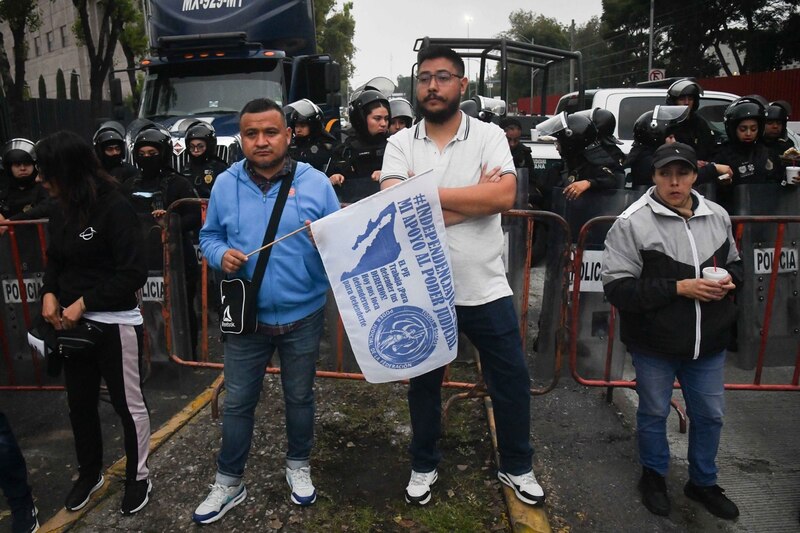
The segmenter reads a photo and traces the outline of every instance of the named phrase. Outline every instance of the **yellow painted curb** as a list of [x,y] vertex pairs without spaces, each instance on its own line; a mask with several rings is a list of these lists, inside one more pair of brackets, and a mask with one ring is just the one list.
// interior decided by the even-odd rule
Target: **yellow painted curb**
[[[111,478],[124,478],[125,472],[126,459],[123,457],[110,466],[105,473],[105,483],[95,494],[84,509],[73,512],[63,509],[41,526],[39,531],[46,533],[52,532],[57,533],[65,531],[72,526],[107,497],[117,491],[111,489]],[[224,380],[221,373],[214,382],[155,432],[151,434],[150,443],[150,454],[152,454],[174,434],[184,426],[206,406],[211,401],[215,388]]]
[[[511,488],[501,483],[512,529],[516,533],[552,533],[544,506],[538,507],[531,506],[519,501]],[[491,399],[487,396],[484,400],[492,443],[494,449],[496,464],[500,464],[497,442],[495,421]]]

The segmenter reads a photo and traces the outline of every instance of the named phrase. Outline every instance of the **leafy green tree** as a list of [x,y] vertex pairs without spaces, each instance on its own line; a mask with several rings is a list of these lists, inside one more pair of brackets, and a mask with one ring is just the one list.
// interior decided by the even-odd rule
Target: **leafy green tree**
[[[72,0],[78,16],[72,29],[79,44],[85,46],[90,65],[89,82],[91,107],[92,115],[96,118],[100,116],[103,96],[103,88],[109,72],[113,66],[114,54],[124,26],[129,23],[136,23],[138,10],[133,0],[98,0],[92,10],[93,15],[90,19],[90,5],[95,3],[88,0]],[[90,22],[96,12],[97,24],[93,27]]]
[[402,93],[404,98],[408,99],[410,102],[413,88],[412,80],[411,76],[398,75],[396,84],[398,93]]
[[353,61],[355,50],[353,43],[355,28],[355,20],[352,13],[353,5],[352,1],[343,3],[341,11],[334,10],[336,0],[314,0],[316,35],[318,52],[331,55],[341,67],[343,85],[346,89],[346,82],[355,72]]
[[136,69],[137,65],[136,60],[137,56],[141,57],[147,53],[149,45],[145,29],[145,19],[138,2],[133,4],[134,10],[133,17],[133,21],[126,23],[120,36],[120,44],[126,59],[128,80],[131,88],[132,97],[130,99],[130,103],[131,109],[135,111],[138,107],[141,93],[141,85],[137,79]]
[[61,100],[65,100],[67,98],[67,94],[65,78],[63,70],[59,68],[56,75],[56,98]]
[[46,99],[47,97],[47,92],[45,80],[43,76],[44,75],[40,75],[38,81],[38,88],[39,98],[42,99]]
[[0,0],[0,22],[7,22],[9,26],[13,40],[14,75],[12,80],[10,66],[5,50],[5,43],[0,39],[0,47],[2,51],[0,59],[0,76],[8,102],[11,116],[12,126],[15,131],[23,131],[22,101],[24,97],[27,53],[28,52],[25,37],[26,32],[33,32],[37,30],[41,23],[40,13],[38,9],[37,0]]

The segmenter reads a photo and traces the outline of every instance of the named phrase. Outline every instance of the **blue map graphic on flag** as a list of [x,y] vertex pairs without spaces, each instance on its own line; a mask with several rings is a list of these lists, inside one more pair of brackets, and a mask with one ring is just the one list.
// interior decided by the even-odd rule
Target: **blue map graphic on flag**
[[401,248],[395,236],[394,226],[397,210],[395,203],[391,203],[379,213],[375,219],[370,219],[364,232],[358,236],[352,247],[353,250],[364,249],[363,253],[354,269],[343,273],[340,279],[341,281],[373,270],[394,262],[400,256]]

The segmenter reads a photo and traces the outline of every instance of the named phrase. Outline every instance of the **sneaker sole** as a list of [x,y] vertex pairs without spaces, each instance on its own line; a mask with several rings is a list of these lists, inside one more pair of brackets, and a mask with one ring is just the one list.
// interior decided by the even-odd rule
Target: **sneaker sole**
[[301,499],[300,497],[296,496],[294,492],[291,493],[291,500],[294,504],[302,506],[308,506],[314,504],[316,500],[317,496],[316,491],[309,497]]
[[152,490],[152,482],[148,478],[148,487],[147,492],[143,501],[139,506],[134,509],[127,511],[120,510],[121,514],[128,516],[133,514],[139,511],[145,507],[149,501],[149,495]]
[[[422,496],[418,497],[410,496],[406,488],[405,495],[405,501],[409,504],[421,506],[427,505],[431,501],[432,495],[432,491],[430,490]],[[438,480],[438,470],[434,476],[434,477],[429,486],[433,486]]]
[[498,479],[504,484],[513,489],[516,496],[519,500],[527,504],[534,506],[539,506],[543,505],[546,498],[546,494],[538,498],[535,497],[531,498],[522,494],[519,489],[519,487],[512,482],[503,472],[498,472]]
[[243,487],[242,492],[230,501],[215,515],[205,519],[198,519],[196,515],[192,516],[193,521],[199,524],[209,524],[221,519],[226,513],[239,504],[246,498],[247,494],[246,487]]
[[78,505],[77,506],[69,507],[65,505],[65,509],[73,512],[81,509],[87,505],[90,499],[92,494],[101,488],[104,484],[104,475],[101,474],[99,480],[96,485],[92,487],[87,496],[85,500]]

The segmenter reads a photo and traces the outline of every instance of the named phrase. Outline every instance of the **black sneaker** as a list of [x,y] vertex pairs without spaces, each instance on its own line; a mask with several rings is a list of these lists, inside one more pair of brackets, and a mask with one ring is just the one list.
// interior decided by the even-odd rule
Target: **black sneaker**
[[647,509],[654,514],[661,516],[668,516],[670,512],[670,502],[664,477],[659,474],[655,471],[647,467],[643,467],[643,471],[638,485],[642,498],[642,502]]
[[152,482],[148,479],[136,481],[126,481],[125,486],[125,492],[122,501],[120,510],[123,515],[130,515],[135,513],[145,507],[149,500],[149,494],[152,489]]
[[98,477],[81,475],[73,486],[65,501],[65,508],[69,511],[76,511],[84,507],[88,502],[91,495],[102,487],[104,483],[104,477],[101,473]]
[[11,529],[12,533],[33,533],[39,529],[38,516],[38,511],[31,500],[30,504],[23,507],[12,512],[12,525]]
[[731,520],[739,516],[739,510],[735,503],[724,495],[725,490],[717,485],[702,487],[694,484],[689,480],[684,487],[684,494],[689,498],[703,504],[710,513],[720,518]]

